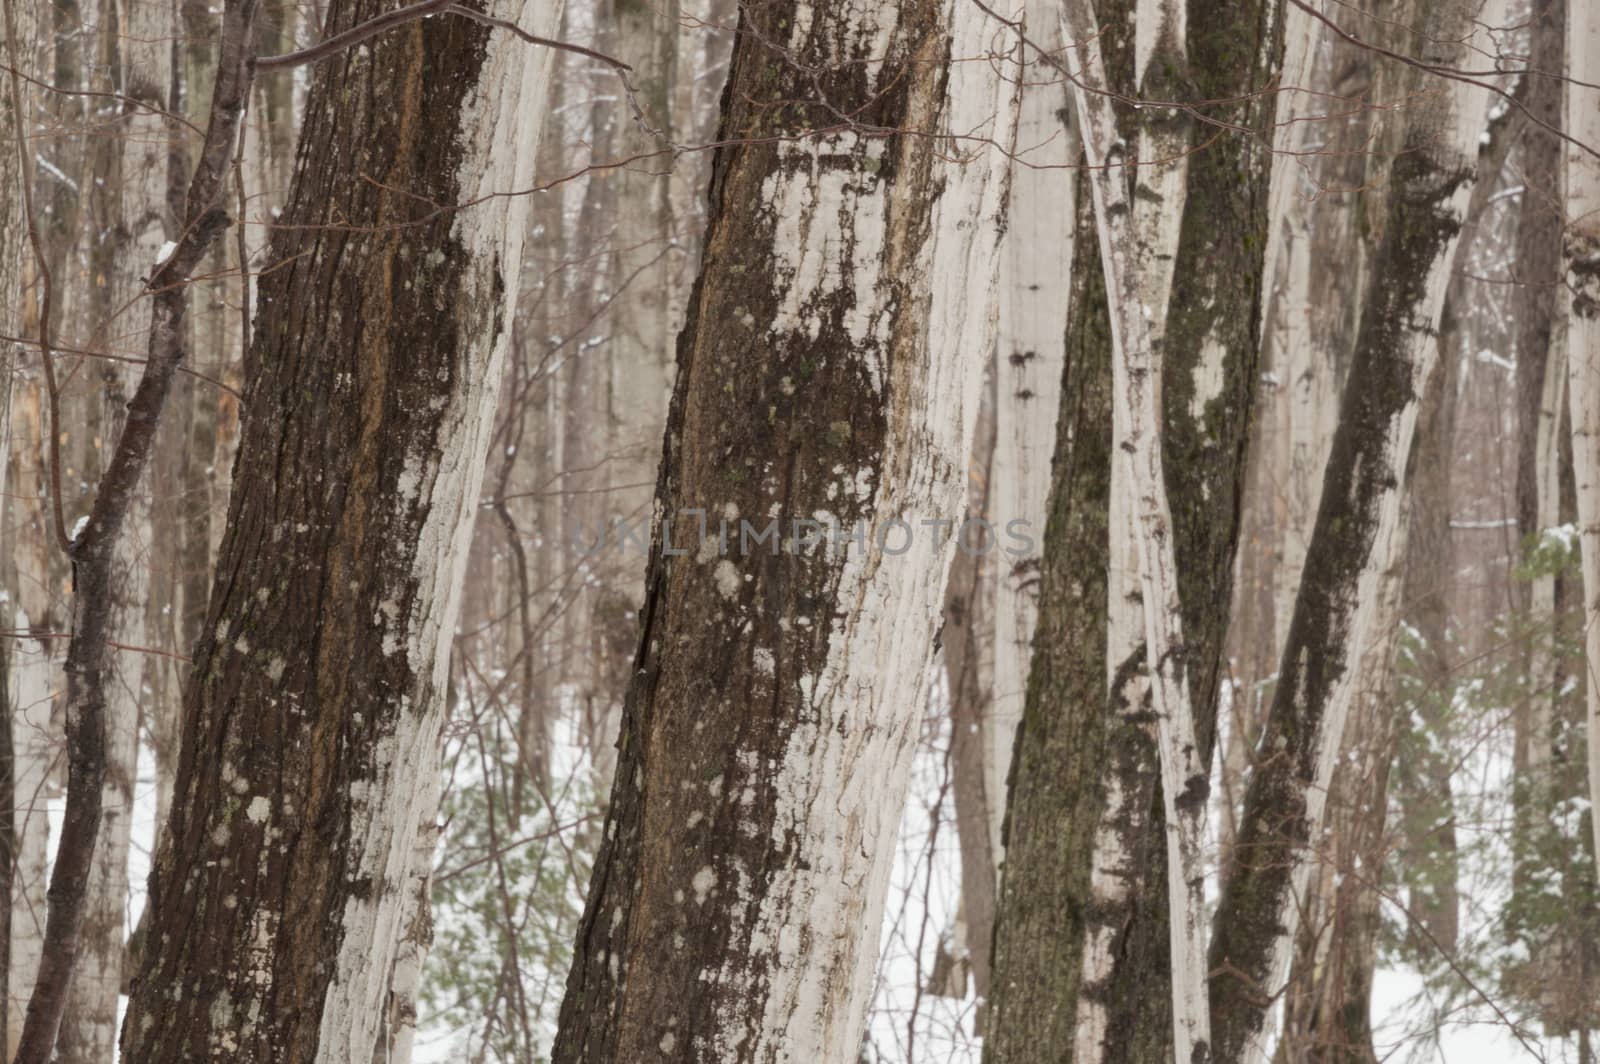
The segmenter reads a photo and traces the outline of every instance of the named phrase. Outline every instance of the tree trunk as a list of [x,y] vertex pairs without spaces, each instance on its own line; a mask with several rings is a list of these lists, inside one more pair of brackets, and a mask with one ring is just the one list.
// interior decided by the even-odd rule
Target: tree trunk
[[[9,1061],[14,1055],[42,951],[48,859],[47,795],[51,766],[59,750],[59,735],[51,719],[61,647],[59,640],[17,638],[10,647],[5,706],[11,733],[11,880],[5,902],[9,932],[5,962],[7,981],[4,1054]],[[19,633],[56,631],[51,574],[54,549],[45,506],[22,502],[44,498],[45,404],[38,366],[40,345],[4,342],[5,431],[0,434],[0,451],[7,451],[6,527],[14,598],[3,618]],[[5,258],[0,268],[6,287],[0,306],[8,336],[39,337],[39,272],[29,238],[22,182],[42,188],[26,133],[34,129],[31,86],[23,78],[42,74],[35,62],[36,35],[42,36],[49,17],[43,5],[20,0],[5,0],[8,70],[4,75],[4,154]]]
[[[1563,143],[1557,133],[1563,126],[1565,88],[1557,78],[1528,77],[1518,91],[1527,109],[1546,129],[1527,122],[1520,152],[1524,189],[1517,223],[1516,266],[1516,393],[1517,411],[1516,477],[1517,535],[1529,549],[1560,523],[1563,416],[1567,410],[1566,328],[1558,320],[1567,307],[1563,294],[1563,235],[1568,208],[1562,197]],[[1561,663],[1550,638],[1540,635],[1529,639],[1524,659],[1528,696],[1514,717],[1514,802],[1517,827],[1514,836],[1513,896],[1537,905],[1532,879],[1537,862],[1535,838],[1545,830],[1554,780],[1551,763],[1558,703],[1563,699],[1556,680]],[[1534,69],[1561,69],[1566,54],[1566,0],[1540,0],[1532,6],[1530,64]],[[1557,625],[1556,573],[1539,571],[1523,585],[1529,632],[1553,632]]]
[[[418,834],[428,819],[449,647],[509,327],[505,299],[518,274],[527,197],[503,195],[528,187],[551,53],[464,17],[413,22],[327,62],[314,75],[290,202],[273,243],[272,262],[297,261],[264,277],[247,375],[238,472],[205,630],[195,653],[175,796],[152,878],[150,935],[123,1027],[123,1060],[138,1064],[222,1055],[239,1062],[370,1060],[388,1013],[392,961],[403,934]],[[496,12],[532,35],[553,36],[560,5],[532,2]],[[330,9],[330,35],[391,8],[365,0]]]
[[[1014,87],[988,62],[950,62],[984,53],[999,26],[974,5],[904,0],[893,5],[829,6],[806,2],[743,8],[712,185],[712,225],[679,351],[640,640],[624,716],[615,785],[552,1056],[558,1062],[849,1060],[857,1055],[931,643],[938,623],[983,363],[990,345],[1005,156],[987,138],[1009,149]],[[966,166],[944,163],[934,149],[967,156]],[[925,521],[946,522],[938,550]],[[929,133],[979,138],[943,143]]]
[[[1438,364],[1437,329],[1456,241],[1465,212],[1480,121],[1459,81],[1429,88],[1426,104],[1409,110],[1404,145],[1391,167],[1386,215],[1365,298],[1356,349],[1327,466],[1322,496],[1272,702],[1216,919],[1211,949],[1211,996],[1217,1061],[1263,1060],[1273,1035],[1267,1020],[1270,1004],[1284,981],[1311,866],[1307,849],[1316,838],[1350,706],[1360,682],[1359,655],[1373,638],[1382,574],[1397,568],[1406,545],[1402,506],[1408,487],[1419,400]],[[1396,24],[1417,27],[1425,40],[1463,40],[1470,22],[1457,9],[1431,9]],[[1415,72],[1398,79],[1415,87]]]
[[[118,338],[117,346],[148,350],[151,315],[143,280],[171,229],[167,226],[168,138],[183,135],[161,114],[172,78],[173,9],[169,3],[135,0],[107,13],[102,58],[120,92],[144,105],[127,109],[122,120],[96,143],[89,213],[101,235],[90,251],[97,283],[92,294],[98,334]],[[116,1056],[117,1000],[122,988],[123,924],[128,898],[128,862],[138,728],[148,657],[141,652],[119,652],[108,662],[105,719],[105,774],[78,959],[73,971],[56,1057],[63,1064],[100,1064]],[[110,592],[113,603],[109,627],[119,641],[134,648],[146,646],[145,611],[149,588],[150,516],[149,477],[135,489],[126,518],[127,531],[117,542]],[[109,362],[96,367],[90,378],[103,382],[104,408],[101,424],[108,439],[120,436],[135,374],[132,369]]]
[[431,896],[435,854],[442,830],[436,822],[440,783],[438,773],[431,773],[420,781],[419,822],[401,904],[397,943],[389,979],[387,1000],[382,1002],[372,1064],[410,1064],[414,1050],[418,1017],[418,991],[432,938],[432,917]]
[[[606,280],[611,305],[603,327],[609,341],[601,351],[599,420],[588,427],[603,451],[599,472],[601,515],[643,527],[647,524],[673,378],[672,344],[681,320],[681,300],[675,298],[677,256],[669,193],[673,158],[621,108],[612,107],[616,129],[613,157],[633,160],[610,177],[616,206]],[[575,649],[591,664],[588,684],[605,745],[612,745],[619,729],[631,653],[644,593],[645,556],[614,538],[598,561],[597,586],[590,601],[587,637]],[[677,4],[650,0],[612,0],[618,50],[635,68],[643,120],[669,137],[673,135],[672,92],[677,74]]]
[[[1374,1064],[1379,1059],[1373,1041],[1370,1004],[1377,959],[1383,867],[1389,856],[1386,816],[1399,728],[1411,726],[1402,706],[1394,664],[1403,618],[1419,632],[1423,678],[1417,686],[1430,694],[1451,690],[1446,639],[1451,575],[1449,483],[1456,375],[1447,364],[1456,356],[1447,350],[1420,404],[1412,496],[1407,502],[1410,533],[1404,556],[1377,582],[1372,640],[1359,652],[1359,687],[1353,699],[1339,764],[1333,772],[1326,827],[1312,848],[1317,874],[1300,906],[1307,912],[1298,933],[1277,1060],[1323,1064]],[[1448,723],[1432,718],[1426,732],[1431,737]],[[1437,717],[1420,707],[1418,717]],[[1424,788],[1438,781],[1419,781]]]
[[[1262,336],[1262,388],[1251,436],[1252,453],[1238,560],[1231,656],[1233,682],[1220,769],[1219,868],[1228,863],[1250,758],[1270,699],[1302,569],[1355,332],[1369,244],[1361,218],[1361,197],[1328,192],[1361,188],[1366,182],[1366,142],[1371,133],[1372,111],[1349,103],[1371,89],[1372,54],[1366,49],[1327,39],[1325,28],[1300,7],[1291,5],[1285,13],[1284,83],[1308,87],[1310,93],[1286,93],[1279,99],[1270,194]],[[1319,268],[1337,257],[1341,270]]]
[[1568,327],[1569,393],[1573,460],[1576,479],[1583,580],[1584,622],[1584,659],[1587,665],[1588,755],[1591,818],[1596,860],[1600,862],[1600,752],[1600,163],[1594,156],[1592,147],[1600,143],[1600,111],[1590,86],[1600,79],[1600,10],[1591,5],[1574,3],[1569,14],[1567,33],[1569,132],[1577,143],[1565,145],[1566,202],[1569,225],[1566,237],[1566,274],[1572,293]]
[[29,999],[14,1064],[46,1064],[53,1053],[79,950],[107,775],[107,728],[110,640],[115,622],[118,565],[130,513],[135,511],[164,407],[184,351],[181,335],[186,318],[185,289],[202,256],[230,222],[220,203],[253,68],[246,43],[255,13],[254,0],[243,0],[228,7],[211,115],[187,192],[176,241],[151,266],[146,288],[151,314],[148,343],[137,388],[127,404],[123,425],[95,488],[89,510],[69,537],[56,510],[56,537],[72,564],[73,613],[64,667],[67,788],[58,843],[47,894],[48,906],[38,975]]
[[[1015,521],[1027,533],[1029,549],[997,560],[994,576],[994,689],[991,714],[981,724],[988,765],[986,787],[996,881],[1004,851],[1002,827],[1016,732],[1022,719],[1039,597],[1039,541],[1043,534],[1050,481],[1050,460],[1059,412],[1075,234],[1075,165],[1081,152],[1073,128],[1066,80],[1055,65],[1034,56],[1027,68],[1017,132],[1018,156],[1010,170],[1012,215],[1020,221],[1007,229],[1002,246],[996,425],[992,511],[1002,532]],[[1025,7],[1027,34],[1053,55],[1061,54],[1060,19],[1048,3],[1034,2]],[[985,954],[993,917],[992,902],[986,911],[967,910],[973,927],[981,929]]]
[[[29,355],[22,342],[25,263],[30,251],[21,182],[31,179],[34,168],[23,136],[29,125],[22,75],[32,71],[31,50],[35,23],[34,4],[5,0],[5,21],[0,23],[0,45],[4,45],[8,70],[0,77],[0,139],[8,143],[0,152],[0,515],[14,509],[5,504],[11,445],[13,384],[19,363]],[[14,1048],[11,997],[13,898],[16,885],[20,809],[16,779],[15,720],[26,693],[13,688],[13,678],[24,642],[20,635],[26,624],[15,624],[15,607],[0,611],[0,624],[14,624],[17,632],[0,638],[0,811],[11,810],[0,822],[0,1052],[8,1061]],[[0,533],[0,544],[12,545],[15,532]]]
[[[1470,305],[1474,255],[1491,240],[1479,232],[1523,123],[1503,120],[1491,123],[1454,256],[1438,341],[1440,363],[1420,400],[1409,495],[1405,500],[1406,549],[1378,579],[1370,640],[1360,651],[1357,685],[1327,803],[1327,823],[1312,850],[1317,867],[1298,906],[1306,915],[1299,930],[1277,1060],[1374,1062],[1371,995],[1377,964],[1382,878],[1398,844],[1400,877],[1409,891],[1409,927],[1425,955],[1451,957],[1456,951],[1459,899],[1452,773],[1458,768],[1449,740],[1456,670],[1455,577],[1458,562],[1451,533],[1461,362],[1485,343]],[[1368,187],[1386,183],[1393,146],[1378,133],[1385,152],[1368,163]],[[1391,817],[1391,793],[1398,796],[1403,816]],[[1402,650],[1402,632],[1411,632],[1412,646]],[[1410,668],[1396,666],[1404,651]]]
[[[1186,675],[1194,708],[1195,749],[1169,752],[1203,766],[1209,758],[1242,482],[1246,420],[1255,388],[1268,155],[1258,139],[1149,111],[1124,117],[1122,154],[1168,164],[1141,166],[1130,178],[1137,241],[1110,275],[1144,288],[1132,301],[1124,288],[1107,300],[1103,250],[1075,261],[1067,363],[1042,574],[1040,623],[1007,816],[1006,863],[995,942],[995,1007],[985,1054],[992,1061],[1058,1060],[1068,1044],[1074,1060],[1169,1059],[1174,1022],[1169,998],[1148,988],[1170,985],[1171,926],[1184,934],[1189,978],[1183,982],[1190,1043],[1203,1042],[1192,985],[1203,956],[1191,874],[1181,886],[1186,919],[1171,925],[1166,914],[1167,835],[1152,707],[1142,679],[1150,636],[1143,611],[1145,560],[1135,548],[1125,453],[1116,442],[1130,433],[1125,418],[1111,435],[1112,315],[1130,335],[1141,304],[1154,309],[1149,324],[1162,349],[1160,424],[1142,429],[1161,436],[1178,573]],[[1278,63],[1277,4],[1245,3],[1189,19],[1186,42],[1150,29],[1163,11],[1102,3],[1097,12],[1106,77],[1115,91],[1157,98],[1237,99],[1228,122],[1270,128],[1271,103],[1248,92],[1266,82]],[[1183,798],[1193,837],[1195,801]],[[1195,147],[1183,171],[1170,162]],[[1067,39],[1089,39],[1068,23]],[[1241,58],[1240,34],[1252,43]]]

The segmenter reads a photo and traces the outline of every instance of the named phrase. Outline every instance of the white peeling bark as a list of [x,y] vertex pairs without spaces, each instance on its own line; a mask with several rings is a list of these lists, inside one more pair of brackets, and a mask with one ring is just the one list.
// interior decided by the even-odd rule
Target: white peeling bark
[[1311,89],[1282,95],[1274,144],[1279,150],[1271,176],[1269,237],[1265,276],[1274,287],[1263,322],[1265,360],[1275,380],[1272,436],[1277,444],[1269,490],[1281,500],[1276,531],[1280,563],[1273,596],[1276,649],[1284,646],[1321,492],[1323,473],[1338,416],[1341,379],[1337,367],[1349,338],[1328,325],[1339,318],[1336,308],[1317,308],[1313,277],[1324,268],[1326,255],[1338,252],[1355,271],[1347,290],[1359,294],[1366,256],[1349,252],[1361,244],[1355,225],[1361,202],[1352,196],[1330,204],[1319,186],[1328,179],[1317,159],[1307,157],[1328,143],[1328,119],[1312,119],[1338,106],[1316,89],[1333,80],[1331,43],[1322,39],[1322,25],[1292,3],[1286,9],[1285,83]]
[[[1600,812],[1600,271],[1600,161],[1591,152],[1600,142],[1600,104],[1592,85],[1600,80],[1600,9],[1593,4],[1575,3],[1569,5],[1567,51],[1570,77],[1567,101],[1569,132],[1577,143],[1566,145],[1567,275],[1573,294],[1568,323],[1569,394],[1574,471],[1576,480],[1585,609],[1584,643],[1588,715],[1588,770],[1592,808]],[[1595,852],[1600,860],[1600,815],[1592,816]]]
[[421,821],[416,835],[402,903],[399,940],[390,974],[386,1021],[378,1033],[371,1064],[410,1064],[414,1053],[418,1016],[418,991],[425,962],[432,943],[432,912],[430,899],[435,854],[442,830],[436,819],[440,790],[439,774],[427,773],[421,782]]
[[[1320,133],[1328,123],[1303,121],[1320,110],[1321,95],[1287,90],[1277,100],[1269,194],[1261,340],[1261,382],[1238,558],[1235,567],[1235,605],[1229,637],[1233,688],[1219,726],[1220,754],[1215,802],[1219,818],[1219,864],[1225,868],[1235,835],[1253,733],[1265,710],[1266,696],[1286,632],[1300,572],[1299,554],[1308,538],[1337,401],[1326,331],[1310,330],[1310,236],[1314,226],[1310,217],[1316,173],[1302,153],[1313,128]],[[1284,13],[1285,41],[1282,84],[1312,91],[1320,84],[1314,19],[1292,3]],[[1326,425],[1310,479],[1292,474],[1293,429],[1308,423],[1303,397],[1313,391],[1322,402],[1308,405]]]
[[[1084,145],[1109,300],[1113,358],[1113,430],[1121,460],[1113,465],[1113,498],[1127,494],[1139,573],[1143,621],[1167,824],[1175,1059],[1186,1062],[1209,1045],[1203,855],[1207,775],[1196,740],[1187,678],[1177,655],[1183,644],[1177,578],[1160,442],[1159,359],[1155,353],[1149,316],[1164,304],[1171,273],[1162,278],[1161,252],[1168,240],[1174,241],[1181,216],[1181,190],[1174,210],[1139,217],[1123,169],[1132,154],[1119,130],[1100,51],[1089,44],[1100,36],[1096,16],[1090,0],[1067,0],[1061,7],[1063,36],[1079,45],[1074,57],[1083,91],[1073,93]],[[1140,157],[1170,157],[1159,140],[1141,137]],[[1163,45],[1181,51],[1181,24],[1169,23]],[[1149,177],[1172,195],[1160,166]],[[1127,480],[1118,488],[1118,466]]]
[[[1022,717],[1038,604],[1039,566],[1061,389],[1074,239],[1077,141],[1066,112],[1070,104],[1063,75],[1044,62],[1030,66],[1022,91],[1017,130],[1017,159],[1011,167],[1011,214],[1016,221],[1009,225],[1002,242],[996,405],[996,439],[992,470],[992,514],[1003,537],[1010,522],[1023,521],[1033,549],[1020,556],[1001,555],[995,575],[994,686],[989,720],[983,725],[986,799],[996,869],[1005,854],[1001,836],[1015,736]],[[1029,3],[1025,10],[1029,35],[1047,51],[1059,51],[1059,22],[1042,3]]]
[[[1108,608],[1106,670],[1111,704],[1124,713],[1148,711],[1151,697],[1148,668],[1144,655],[1141,579],[1133,500],[1122,463],[1113,463],[1110,480]],[[1122,772],[1103,772],[1103,808],[1095,830],[1090,867],[1090,891],[1094,903],[1124,908],[1135,883],[1139,846],[1148,825],[1148,803]],[[1117,961],[1115,949],[1121,928],[1108,921],[1089,922],[1082,955],[1073,1058],[1074,1064],[1104,1061],[1108,1050],[1110,1011],[1106,991]],[[1116,447],[1126,440],[1122,433],[1116,433]]]
[[[850,129],[719,151],[711,232],[685,338],[663,473],[647,610],[612,802],[552,1059],[563,1064],[642,1060],[742,1062],[845,1061],[859,1054],[898,826],[955,538],[928,528],[854,542],[849,525],[876,528],[959,517],[987,353],[994,349],[999,243],[1018,85],[1003,60],[974,60],[1008,45],[979,5],[956,1],[800,3],[785,13],[786,45],[824,69],[850,68],[841,100],[882,102],[872,121],[941,138]],[[835,549],[718,553],[714,535],[686,557],[668,556],[662,536],[693,543],[681,505],[713,507],[734,517],[808,517],[842,530]],[[767,66],[762,6],[747,6],[724,126],[737,128]],[[817,390],[816,376],[847,374],[853,387]],[[796,585],[817,605],[776,605]],[[823,409],[819,434],[793,412]],[[838,458],[809,459],[819,440]]]

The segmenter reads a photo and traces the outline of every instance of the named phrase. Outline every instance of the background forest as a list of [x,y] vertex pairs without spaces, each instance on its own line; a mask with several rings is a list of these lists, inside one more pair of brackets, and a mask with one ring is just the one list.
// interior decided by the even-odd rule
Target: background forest
[[[15,812],[0,840],[0,1018],[7,1061],[424,1061],[1301,1062],[1596,1060],[1600,981],[1595,663],[1600,662],[1600,10],[1581,0],[836,0],[218,0],[6,0],[0,90],[0,618],[0,805]],[[910,549],[803,539],[791,515],[820,531],[904,521]]]

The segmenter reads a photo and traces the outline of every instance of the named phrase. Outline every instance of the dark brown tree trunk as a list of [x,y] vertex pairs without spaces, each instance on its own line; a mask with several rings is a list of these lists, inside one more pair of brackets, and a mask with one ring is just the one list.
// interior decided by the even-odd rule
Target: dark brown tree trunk
[[[416,21],[328,60],[315,71],[290,201],[275,233],[246,371],[246,413],[224,543],[189,686],[174,801],[152,875],[148,937],[122,1032],[123,1060],[138,1064],[222,1057],[238,1062],[368,1060],[388,1019],[387,998],[419,833],[427,828],[449,649],[506,339],[505,293],[515,287],[526,197],[490,197],[528,186],[527,146],[542,122],[549,54],[463,17]],[[330,9],[330,35],[392,8],[384,0],[351,0]],[[508,16],[529,32],[551,37],[556,6],[531,2]]]

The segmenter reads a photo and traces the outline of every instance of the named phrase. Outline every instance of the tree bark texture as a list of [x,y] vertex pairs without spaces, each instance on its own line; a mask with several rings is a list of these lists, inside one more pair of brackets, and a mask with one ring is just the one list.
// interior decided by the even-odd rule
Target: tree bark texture
[[[743,8],[713,171],[710,229],[678,356],[643,617],[606,826],[567,986],[553,1059],[560,1062],[848,1060],[858,1053],[921,696],[954,540],[889,522],[954,521],[965,511],[964,477],[985,353],[991,346],[1005,163],[1014,117],[1015,80],[1002,77],[1011,42],[975,5],[928,0],[883,3],[760,4]],[[831,530],[819,544],[793,529],[797,517]],[[776,540],[741,541],[741,520],[758,532],[771,521]],[[936,157],[935,147],[962,157],[954,166]],[[994,60],[951,62],[996,51]]]
[[[282,265],[263,278],[247,374],[238,470],[205,628],[195,651],[173,805],[152,876],[148,941],[122,1032],[123,1060],[140,1064],[218,1056],[238,1061],[369,1061],[388,1017],[393,959],[404,933],[419,833],[428,829],[450,643],[508,333],[506,294],[516,285],[527,196],[509,194],[529,186],[551,53],[463,17],[417,21],[325,61],[314,74],[291,194],[269,257]],[[492,9],[531,34],[553,36],[560,4],[531,0]],[[333,6],[326,29],[330,35],[390,8],[363,0]]]

